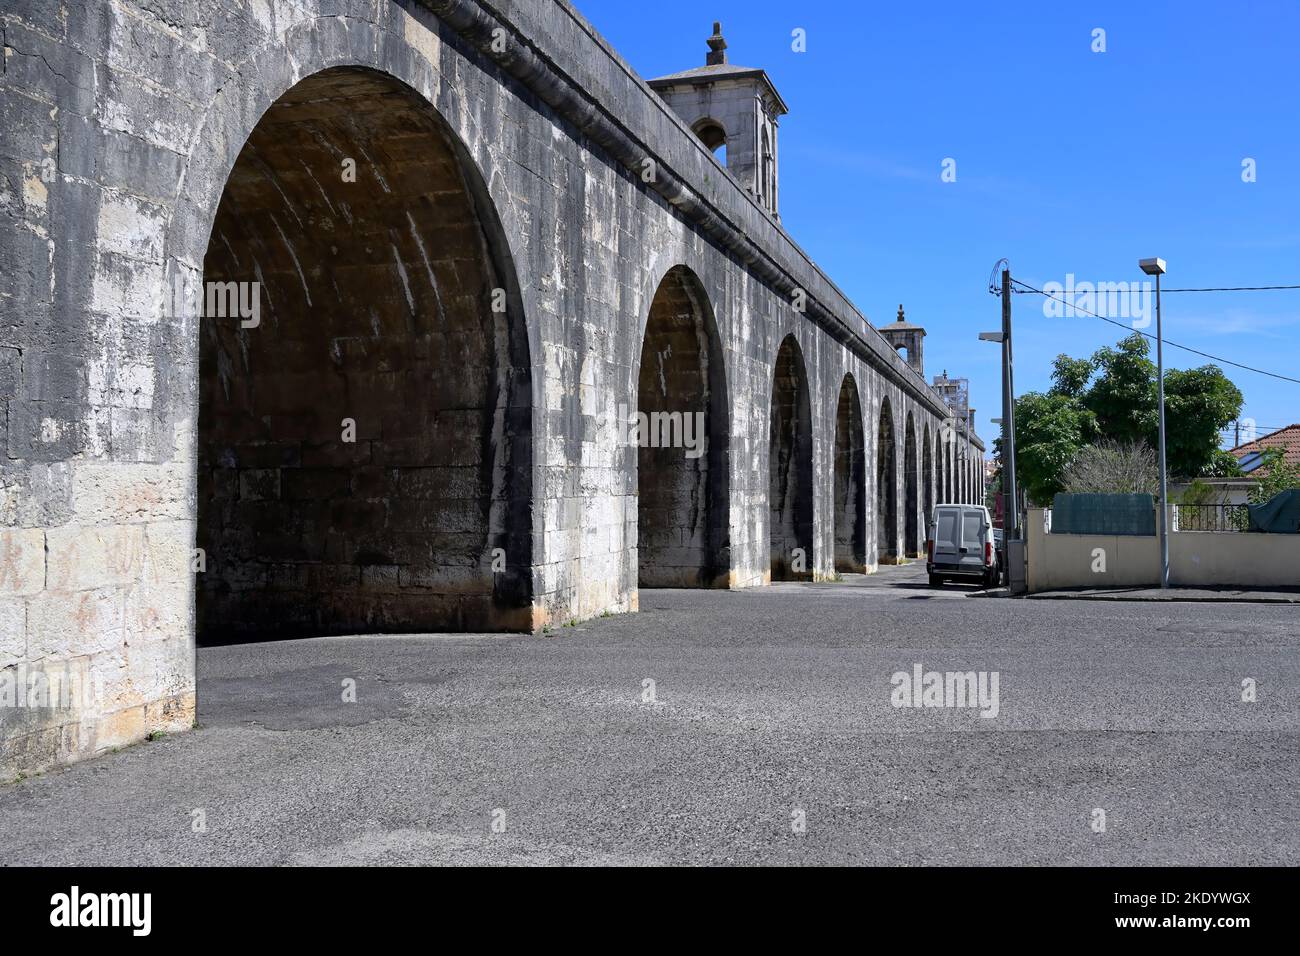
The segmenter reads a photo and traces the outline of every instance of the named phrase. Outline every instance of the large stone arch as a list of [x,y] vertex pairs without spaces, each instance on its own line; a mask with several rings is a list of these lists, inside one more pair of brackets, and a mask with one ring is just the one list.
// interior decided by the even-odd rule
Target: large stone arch
[[[527,318],[523,290],[514,266],[528,263],[527,243],[535,210],[519,202],[507,183],[509,161],[505,145],[483,136],[479,112],[504,108],[506,95],[497,83],[484,85],[443,81],[464,69],[464,56],[474,56],[434,13],[417,5],[409,10],[395,3],[380,4],[378,20],[341,13],[302,19],[283,29],[235,63],[229,78],[218,86],[194,129],[182,174],[173,197],[163,243],[165,289],[199,281],[218,205],[244,144],[266,111],[301,80],[331,69],[351,68],[377,71],[417,92],[444,123],[467,189],[473,194],[475,206],[493,226],[482,235],[494,259],[512,264],[503,274],[512,322],[522,328],[528,353],[536,362],[543,353],[540,326]],[[175,317],[192,337],[189,362],[197,363],[197,316],[187,311]],[[179,367],[176,382],[184,387],[197,381],[196,364]],[[532,376],[533,432],[538,431],[540,377]],[[540,534],[534,534],[533,564],[540,555]],[[534,533],[541,531],[541,516],[535,515]]]
[[880,564],[895,564],[898,560],[897,487],[898,483],[896,438],[892,407],[886,396],[882,400],[878,418],[876,463],[877,461],[877,500],[876,504],[878,559]]
[[695,272],[680,264],[668,270],[659,283],[648,310],[636,374],[637,403],[632,420],[636,442],[638,582],[640,587],[726,587],[729,579],[729,396],[723,350],[712,305]]
[[774,365],[770,412],[769,443],[769,506],[770,572],[772,580],[811,580],[814,572],[814,521],[813,442],[808,376],[802,350],[792,333],[782,341]]
[[916,557],[920,552],[918,465],[918,451],[914,418],[910,410],[906,415],[904,453],[904,551],[907,557]]
[[866,519],[867,515],[865,439],[861,403],[857,386],[852,374],[846,374],[841,384],[837,405],[834,452],[834,570],[839,572],[865,573],[867,566]]
[[[208,639],[235,633],[322,633],[364,630],[528,629],[533,626],[532,352],[507,235],[478,164],[429,98],[441,85],[427,55],[360,21],[349,38],[345,24],[290,29],[284,46],[267,48],[250,86],[232,85],[229,103],[213,105],[202,127],[214,148],[195,150],[178,203],[178,227],[169,234],[169,276],[192,281],[187,264],[202,261],[205,280],[262,284],[262,322],[256,329],[213,318],[202,319],[198,428],[199,546],[209,546],[208,571],[200,577],[199,624]],[[373,32],[371,48],[356,41]],[[247,117],[257,122],[240,138]]]

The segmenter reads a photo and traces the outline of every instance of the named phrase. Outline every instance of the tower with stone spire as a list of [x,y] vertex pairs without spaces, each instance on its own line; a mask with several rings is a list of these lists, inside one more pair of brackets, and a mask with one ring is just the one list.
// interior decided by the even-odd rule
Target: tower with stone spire
[[905,350],[906,361],[919,374],[924,376],[923,355],[923,340],[926,334],[924,327],[906,321],[903,307],[900,303],[896,320],[891,324],[881,327],[878,331],[896,351]]
[[763,69],[738,66],[728,62],[726,42],[719,22],[715,22],[713,33],[707,40],[708,50],[704,66],[650,80],[649,84],[686,123],[736,178],[773,217],[779,218],[778,152],[777,143],[778,120],[789,111]]

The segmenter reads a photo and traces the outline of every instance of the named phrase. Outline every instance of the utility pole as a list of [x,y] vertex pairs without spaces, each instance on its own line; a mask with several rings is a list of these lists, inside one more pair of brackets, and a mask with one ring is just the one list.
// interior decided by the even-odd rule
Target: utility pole
[[1007,541],[1020,538],[1018,515],[1016,477],[1014,412],[1013,363],[1011,323],[1011,280],[1009,268],[1004,268],[1001,273],[1003,375],[1003,403],[1002,446],[1004,493],[1004,537]]
[[[980,332],[980,341],[999,342],[1002,346],[1002,381],[1003,391],[1002,418],[996,422],[1001,426],[1002,486],[1003,510],[1003,544],[1008,585],[1012,594],[1020,594],[1025,592],[1025,543],[1021,536],[1018,509],[1018,493],[1016,477],[1013,358],[1011,323],[1011,301],[1012,289],[1009,265],[1004,258],[995,265],[994,272],[1000,265],[1000,285],[1002,316],[1002,329],[998,332]],[[990,281],[990,292],[998,292],[997,288]]]

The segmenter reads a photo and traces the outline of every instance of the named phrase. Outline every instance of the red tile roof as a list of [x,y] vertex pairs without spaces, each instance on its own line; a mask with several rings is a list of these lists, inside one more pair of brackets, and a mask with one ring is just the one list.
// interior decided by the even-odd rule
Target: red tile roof
[[1292,424],[1283,428],[1231,449],[1230,453],[1239,459],[1251,452],[1257,452],[1269,448],[1280,448],[1284,450],[1284,460],[1290,465],[1300,467],[1300,424]]

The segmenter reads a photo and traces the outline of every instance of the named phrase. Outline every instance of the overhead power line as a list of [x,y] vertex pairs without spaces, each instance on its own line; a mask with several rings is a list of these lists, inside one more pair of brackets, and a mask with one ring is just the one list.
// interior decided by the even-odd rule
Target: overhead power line
[[[1034,293],[1059,302],[1073,309],[1124,329],[1135,332],[1153,341],[1157,338],[1149,333],[1134,329],[1130,325],[1080,307],[1060,297],[1045,292],[1013,277],[1011,283],[1022,288],[1012,290]],[[1300,379],[1243,364],[1165,339],[1164,344],[1211,360],[1215,362],[1300,385]],[[1181,290],[1185,291],[1211,291],[1209,290]],[[1230,291],[1225,289],[1212,291]]]
[[[1195,289],[1161,289],[1162,293],[1271,293],[1291,289],[1300,289],[1300,285],[1227,285],[1225,286],[1202,286]],[[1035,290],[1029,289],[1012,289],[1013,293],[1027,294]],[[1012,282],[1019,282],[1018,278],[1013,278]]]
[[1269,291],[1284,290],[1295,290],[1300,289],[1300,284],[1292,285],[1251,286],[1237,287],[1212,287],[1190,288],[1177,288],[1161,289],[1165,293],[1177,293],[1192,292],[1196,293],[1207,292]]

